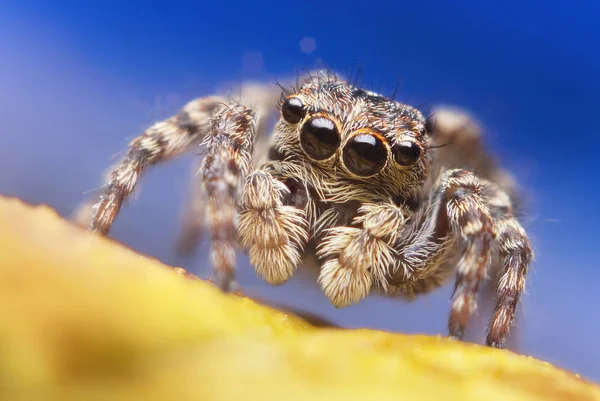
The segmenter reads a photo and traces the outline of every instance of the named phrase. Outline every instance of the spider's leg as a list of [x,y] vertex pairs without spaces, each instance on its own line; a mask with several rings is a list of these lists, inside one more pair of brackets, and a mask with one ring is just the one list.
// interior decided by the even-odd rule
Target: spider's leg
[[457,272],[455,285],[454,296],[449,322],[449,332],[451,336],[462,338],[469,320],[477,306],[477,294],[480,283],[486,278],[487,270],[490,263],[494,241],[496,234],[493,221],[482,195],[482,189],[478,179],[471,173],[464,170],[453,170],[444,176],[442,183],[444,190],[445,209],[449,225],[454,236],[456,243],[462,251],[462,255],[456,267]]
[[513,215],[510,201],[507,195],[492,184],[486,184],[484,188],[492,216],[495,220],[498,237],[498,243],[500,268],[500,273],[496,284],[497,288],[497,300],[493,315],[488,328],[487,345],[504,348],[510,329],[514,324],[516,310],[521,294],[524,289],[529,264],[533,257],[533,252],[531,246],[524,230]]
[[208,221],[212,237],[211,252],[215,282],[219,287],[225,290],[230,290],[234,284],[235,275],[236,213],[236,203],[241,185],[250,167],[256,134],[256,120],[254,111],[249,108],[237,104],[233,104],[220,110],[211,121],[209,133],[205,140],[207,152],[201,166],[202,180],[208,199]]
[[[256,114],[262,116],[256,124],[256,131],[253,155],[253,164],[263,161],[269,141],[267,133],[269,118],[277,112],[277,103],[281,95],[281,89],[275,85],[249,81],[243,82],[239,88],[234,88],[229,91],[235,95],[237,103],[250,106]],[[194,176],[191,184],[191,188],[188,200],[182,211],[180,229],[176,243],[176,249],[181,254],[189,254],[198,243],[205,225],[205,212],[207,201],[207,196],[201,180]],[[196,172],[200,171],[199,167],[194,166]]]
[[291,277],[301,260],[301,254],[308,240],[307,228],[308,224],[304,209],[289,204],[294,195],[287,185],[274,174],[275,166],[286,162],[270,162],[248,176],[239,204],[240,221],[239,226],[239,238],[243,247],[249,251],[250,262],[260,276],[268,282],[275,285],[283,283]]
[[89,230],[105,235],[110,229],[123,203],[133,192],[141,176],[148,167],[178,156],[184,153],[192,146],[197,145],[206,133],[210,118],[216,109],[222,106],[223,99],[219,97],[208,97],[194,100],[190,102],[176,115],[168,119],[155,123],[141,135],[132,140],[126,154],[109,174],[100,196],[90,209],[90,202],[83,205],[75,214],[75,220],[81,225],[86,218]]
[[340,226],[327,229],[326,235],[318,246],[318,256],[324,261],[319,276],[319,282],[325,294],[335,307],[344,307],[359,301],[368,294],[373,284],[387,288],[386,274],[389,266],[394,263],[395,257],[393,246],[405,221],[405,211],[391,202],[382,204],[363,204],[358,211],[359,215],[353,219],[357,227]]
[[405,227],[396,245],[397,253],[397,262],[390,274],[390,293],[404,291],[415,294],[425,292],[442,284],[449,275],[453,267],[447,257],[456,253],[460,257],[456,265],[456,280],[451,312],[449,319],[449,332],[452,337],[462,338],[469,320],[477,306],[477,294],[480,284],[486,277],[496,236],[495,226],[483,195],[481,183],[473,174],[465,170],[450,170],[443,173],[440,182],[433,191],[429,200],[415,214],[412,222]]

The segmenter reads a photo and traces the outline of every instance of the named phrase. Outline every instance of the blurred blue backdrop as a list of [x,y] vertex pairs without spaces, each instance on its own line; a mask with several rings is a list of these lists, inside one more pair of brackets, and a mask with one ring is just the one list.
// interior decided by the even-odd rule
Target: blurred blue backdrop
[[[32,203],[48,203],[67,216],[84,197],[84,193],[97,187],[104,171],[129,140],[154,121],[169,116],[191,98],[212,93],[220,82],[250,78],[271,80],[322,64],[347,73],[355,63],[363,67],[365,84],[391,92],[399,78],[403,81],[399,97],[417,105],[445,103],[464,107],[478,117],[487,129],[487,143],[518,176],[531,200],[525,222],[538,253],[522,308],[523,351],[600,382],[600,290],[600,244],[598,208],[599,145],[597,116],[600,109],[600,30],[597,23],[600,7],[598,0],[571,2],[558,1],[500,2],[443,1],[389,2],[256,2],[48,1],[4,0],[0,4],[0,193],[19,196]],[[371,327],[408,332],[445,333],[450,287],[410,304],[395,300],[371,298],[351,308],[334,310],[316,287],[300,276],[282,288],[271,288],[256,278],[245,257],[240,256],[240,281],[249,294],[310,310],[348,327]],[[193,259],[179,259],[172,250],[180,211],[191,175],[190,157],[148,173],[135,203],[122,212],[111,235],[137,250],[207,276],[205,244]],[[317,48],[308,53],[305,45],[313,40]]]

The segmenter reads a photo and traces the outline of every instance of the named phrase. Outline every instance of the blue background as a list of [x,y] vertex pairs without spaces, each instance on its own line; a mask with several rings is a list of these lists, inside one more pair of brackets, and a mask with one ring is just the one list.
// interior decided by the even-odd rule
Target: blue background
[[[600,103],[600,30],[595,26],[600,9],[599,1],[470,2],[466,1],[366,2],[217,2],[3,1],[0,5],[0,193],[19,196],[33,203],[48,203],[67,216],[100,181],[102,172],[133,136],[155,121],[169,116],[190,99],[212,93],[220,82],[251,78],[273,80],[322,63],[346,73],[355,64],[363,66],[365,85],[391,92],[399,78],[403,83],[398,97],[416,105],[452,104],[471,110],[487,127],[486,142],[516,174],[531,200],[523,222],[532,237],[537,255],[522,308],[523,351],[600,381],[600,270],[600,245],[597,189],[600,171],[598,130]],[[445,333],[450,287],[408,304],[391,299],[371,298],[351,308],[335,311],[308,278],[300,276],[282,288],[271,288],[256,278],[245,257],[240,255],[240,281],[249,294],[310,310],[348,327],[372,327],[408,332]],[[193,259],[181,259],[172,251],[179,213],[191,177],[190,156],[147,174],[135,203],[121,213],[112,235],[135,249],[207,276],[208,272],[205,243]],[[317,49],[310,54],[301,52],[299,42],[303,37],[315,38]]]

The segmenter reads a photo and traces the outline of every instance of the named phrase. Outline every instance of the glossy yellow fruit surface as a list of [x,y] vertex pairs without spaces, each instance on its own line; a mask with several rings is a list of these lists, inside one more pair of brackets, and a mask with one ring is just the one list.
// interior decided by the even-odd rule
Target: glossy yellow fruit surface
[[14,199],[0,198],[0,399],[5,400],[277,400],[333,400],[347,401],[388,400],[600,400],[600,388],[573,375],[543,362],[504,351],[427,336],[411,336],[364,330],[345,330],[314,328],[300,318],[258,304],[246,298],[222,293],[208,283],[189,279],[179,272],[154,260],[140,255],[110,240],[84,231],[63,220],[47,207],[30,207]]

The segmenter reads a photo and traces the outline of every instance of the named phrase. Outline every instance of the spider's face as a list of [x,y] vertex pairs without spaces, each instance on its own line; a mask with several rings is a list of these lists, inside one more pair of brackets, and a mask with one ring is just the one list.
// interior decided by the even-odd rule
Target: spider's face
[[281,106],[281,119],[277,130],[281,149],[329,172],[334,171],[336,179],[348,179],[356,183],[381,184],[377,188],[384,188],[391,194],[414,192],[422,183],[426,174],[427,166],[425,117],[414,108],[379,95],[338,82],[314,82],[305,85],[296,93],[286,97]]

